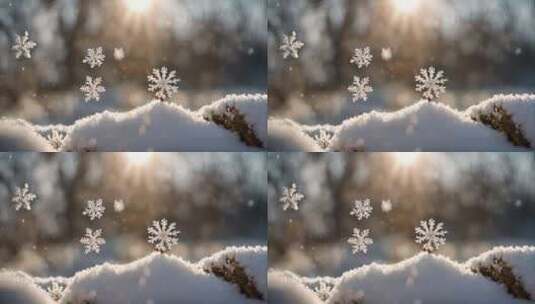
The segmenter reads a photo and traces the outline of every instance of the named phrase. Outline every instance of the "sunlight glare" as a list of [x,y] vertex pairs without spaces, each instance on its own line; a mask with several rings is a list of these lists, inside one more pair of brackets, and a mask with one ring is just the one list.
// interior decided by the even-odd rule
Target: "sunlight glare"
[[405,15],[413,13],[417,10],[421,2],[421,0],[391,0],[394,8],[397,11],[401,14]]
[[416,152],[396,152],[398,153],[394,153],[394,159],[395,161],[400,167],[405,168],[413,167],[418,160],[420,156],[420,154]]
[[151,3],[151,0],[125,0],[126,6],[129,10],[135,13],[142,13],[146,11],[149,7]]
[[146,166],[150,162],[153,157],[153,153],[151,152],[130,152],[125,154],[126,160],[128,164],[129,165],[135,167],[142,167]]

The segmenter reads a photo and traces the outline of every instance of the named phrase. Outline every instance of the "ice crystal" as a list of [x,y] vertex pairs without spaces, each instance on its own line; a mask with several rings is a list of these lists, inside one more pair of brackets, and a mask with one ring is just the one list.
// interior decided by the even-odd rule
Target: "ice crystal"
[[121,198],[121,200],[115,200],[114,203],[114,211],[118,213],[123,212],[125,208],[124,202]]
[[427,69],[421,69],[420,74],[415,76],[415,79],[417,83],[416,88],[416,92],[421,92],[424,98],[429,101],[433,100],[437,98],[443,93],[445,93],[446,89],[445,85],[448,81],[445,77],[444,71],[441,70],[437,72],[434,67],[430,67]]
[[65,291],[65,286],[59,283],[54,281],[48,288],[47,286],[47,291],[51,298],[55,301],[59,301],[63,295],[64,289]]
[[49,142],[54,149],[60,149],[60,148],[63,144],[64,138],[65,140],[65,135],[62,133],[54,129],[47,137],[48,142]]
[[91,200],[87,201],[87,205],[85,209],[82,214],[88,216],[90,219],[92,221],[96,219],[100,219],[103,215],[106,209],[103,205],[103,200],[101,199],[97,199],[99,200]]
[[370,48],[368,47],[363,48],[365,49],[355,49],[354,54],[350,61],[350,63],[357,65],[359,69],[365,67],[369,66],[372,62],[373,56],[370,52]]
[[373,91],[373,87],[370,86],[369,78],[367,77],[361,79],[360,77],[356,76],[354,76],[353,84],[349,87],[348,86],[348,91],[352,93],[352,98],[353,102],[356,102],[360,100],[366,101],[368,98],[368,93],[374,92]]
[[26,182],[22,188],[18,187],[15,188],[15,194],[12,199],[12,202],[16,203],[15,204],[15,210],[18,211],[22,208],[26,209],[27,210],[31,210],[31,203],[37,198],[36,194],[33,193],[29,191],[29,186]]
[[391,200],[383,200],[381,203],[381,208],[383,212],[387,213],[391,211],[392,209],[392,205]]
[[32,58],[31,57],[31,50],[37,46],[37,43],[34,42],[29,39],[29,35],[27,31],[26,30],[23,36],[16,35],[15,45],[11,49],[15,51],[15,55],[18,60],[21,56],[23,56],[28,59]]
[[95,49],[89,49],[88,48],[86,57],[83,59],[83,63],[87,63],[92,69],[96,67],[100,67],[104,62],[106,56],[103,53],[103,47],[99,47]]
[[319,284],[314,290],[314,291],[319,298],[324,301],[325,301],[329,298],[332,288],[331,286],[326,283],[322,281]]
[[420,226],[415,228],[416,238],[416,243],[423,245],[423,250],[428,252],[432,252],[438,249],[440,246],[445,244],[447,231],[443,229],[443,222],[435,223],[435,219],[428,219],[430,220],[420,222]]
[[354,227],[353,232],[351,239],[350,237],[347,242],[352,245],[353,251],[352,249],[353,254],[355,254],[361,252],[365,254],[366,254],[368,250],[368,246],[373,244],[373,240],[369,237],[369,229],[362,230],[362,231]]
[[114,51],[114,58],[118,61],[120,61],[124,59],[125,57],[125,52],[123,48],[115,48]]
[[169,251],[172,247],[178,243],[178,236],[181,232],[175,229],[176,225],[175,223],[168,224],[167,220],[165,218],[159,221],[153,221],[152,226],[147,227],[148,235],[149,235],[148,242],[154,245],[156,251],[163,253]]
[[106,90],[102,85],[101,87],[102,82],[102,78],[98,77],[94,79],[92,77],[88,76],[86,78],[86,83],[80,89],[85,95],[85,101],[87,102],[93,99],[97,101],[100,101],[100,94],[106,92]]
[[181,80],[175,77],[177,72],[173,70],[169,74],[167,67],[163,67],[160,69],[153,69],[152,74],[147,76],[149,84],[148,91],[155,93],[156,98],[163,101],[169,98],[175,94],[178,90],[178,84]]
[[283,210],[287,211],[287,209],[291,208],[295,210],[299,210],[299,203],[303,198],[304,200],[304,195],[298,192],[295,183],[293,183],[290,188],[284,187],[283,188],[283,192],[281,197],[279,200],[283,205]]
[[367,219],[371,214],[374,208],[370,205],[370,201],[371,200],[367,199],[363,201],[359,200],[356,200],[352,209],[350,213],[350,215],[357,217],[358,220]]
[[329,146],[332,139],[332,135],[324,130],[320,130],[319,134],[317,134],[314,138],[315,140],[322,149],[327,149]]
[[102,238],[102,229],[98,229],[94,231],[93,232],[91,228],[86,228],[85,236],[81,238],[80,243],[84,245],[85,247],[85,254],[87,254],[91,252],[100,253],[100,246],[104,245],[106,243],[105,239]]
[[304,43],[298,40],[297,40],[295,31],[293,31],[291,35],[288,36],[283,34],[282,43],[281,47],[280,45],[280,49],[282,52],[283,58],[285,59],[291,56],[292,57],[296,59],[300,58],[299,57],[299,52],[304,45]]

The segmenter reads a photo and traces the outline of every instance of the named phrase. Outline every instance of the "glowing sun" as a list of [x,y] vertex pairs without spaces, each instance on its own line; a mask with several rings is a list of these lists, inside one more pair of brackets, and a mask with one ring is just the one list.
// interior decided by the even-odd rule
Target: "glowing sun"
[[152,1],[153,0],[124,0],[127,8],[130,11],[138,14],[147,11]]
[[396,11],[403,15],[411,14],[415,12],[419,7],[421,3],[421,0],[391,0],[393,6]]

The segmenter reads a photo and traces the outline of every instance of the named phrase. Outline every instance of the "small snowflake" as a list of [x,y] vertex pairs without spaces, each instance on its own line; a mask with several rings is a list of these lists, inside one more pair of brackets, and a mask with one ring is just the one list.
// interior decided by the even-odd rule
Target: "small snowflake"
[[434,99],[439,97],[442,93],[445,93],[446,89],[445,85],[448,79],[444,78],[444,71],[441,70],[437,72],[434,67],[430,67],[427,69],[421,69],[420,74],[415,76],[415,79],[417,83],[416,88],[416,92],[422,92],[424,98],[430,101]]
[[368,246],[373,244],[373,240],[369,237],[369,229],[362,230],[362,231],[354,227],[352,237],[348,239],[348,243],[352,245],[353,251],[352,249],[353,254],[355,254],[361,252],[365,254],[367,254],[368,248]]
[[85,236],[81,238],[80,243],[84,245],[85,247],[85,254],[87,254],[91,252],[94,252],[98,254],[100,251],[100,246],[106,244],[106,240],[101,237],[102,235],[102,229],[98,229],[93,232],[91,228],[86,228]]
[[32,58],[31,57],[31,50],[37,46],[37,43],[34,42],[29,39],[29,35],[27,31],[26,30],[24,36],[22,36],[16,35],[16,39],[15,44],[12,48],[16,53],[15,55],[17,60],[18,59],[22,56],[23,56],[28,59]]
[[83,63],[85,63],[89,64],[92,69],[96,67],[100,67],[103,64],[106,57],[103,53],[103,47],[99,47],[95,49],[89,49],[88,48],[86,57],[83,59]]
[[383,212],[387,213],[391,211],[392,209],[392,205],[391,200],[383,200],[381,203],[381,208]]
[[59,283],[54,281],[55,282],[52,282],[51,286],[47,287],[47,291],[51,298],[55,301],[59,301],[63,295],[64,289],[65,291],[65,286]]
[[102,78],[98,77],[94,79],[92,77],[88,76],[86,78],[86,83],[80,89],[85,95],[85,102],[87,102],[93,99],[97,101],[100,101],[100,94],[106,92],[106,91],[105,87],[101,86],[102,82]]
[[359,69],[365,67],[369,66],[372,62],[373,56],[370,52],[370,49],[371,48],[367,47],[363,49],[355,49],[354,55],[353,56],[350,61],[350,63],[357,65]]
[[374,208],[370,205],[370,201],[371,200],[367,199],[363,201],[357,200],[354,203],[353,209],[351,210],[350,215],[357,217],[358,220],[367,219],[371,214]]
[[103,200],[101,199],[97,199],[99,200],[91,200],[87,201],[87,205],[85,209],[82,214],[88,216],[90,219],[92,221],[96,219],[100,219],[103,215],[105,211],[106,208],[101,204],[103,204]]
[[329,146],[331,142],[333,136],[329,133],[324,130],[320,130],[319,134],[314,137],[315,140],[322,149],[327,149]]
[[163,67],[159,70],[154,68],[151,75],[148,75],[149,88],[147,89],[151,92],[155,92],[156,98],[163,101],[169,98],[178,92],[178,84],[181,80],[175,77],[176,75],[176,71],[171,71],[168,75],[168,71],[167,67]]
[[294,209],[295,211],[299,210],[299,202],[304,199],[304,195],[298,192],[295,183],[293,183],[290,188],[284,187],[283,188],[283,192],[281,197],[279,200],[283,205],[283,210],[285,211],[290,208]]
[[149,236],[148,243],[153,244],[157,252],[164,253],[169,251],[172,247],[178,243],[178,235],[181,233],[175,229],[176,225],[175,223],[168,224],[167,219],[163,219],[159,221],[153,221],[152,226],[149,226],[147,229]]
[[26,209],[27,210],[31,210],[31,204],[37,197],[35,194],[29,191],[29,184],[25,183],[23,188],[17,187],[15,189],[15,194],[12,199],[12,202],[16,203],[15,204],[15,210],[18,211],[22,208]]
[[349,87],[348,86],[348,91],[352,93],[353,98],[353,102],[358,102],[356,101],[362,100],[366,101],[368,98],[368,93],[374,92],[373,91],[373,87],[370,86],[369,78],[367,77],[361,79],[360,77],[354,76],[353,85]]
[[54,149],[59,149],[63,144],[64,138],[65,140],[65,135],[62,133],[54,129],[47,137],[48,142],[49,142]]
[[445,244],[447,231],[443,229],[443,223],[439,222],[440,223],[436,224],[434,219],[430,219],[427,221],[421,221],[420,226],[415,228],[416,238],[416,243],[423,244],[423,250],[430,253],[438,249],[440,246]]
[[114,51],[114,58],[118,61],[120,61],[124,59],[125,57],[125,52],[123,48],[115,48]]
[[125,207],[124,201],[122,199],[120,200],[115,200],[114,203],[114,211],[118,213],[124,211]]
[[298,40],[297,40],[295,31],[294,30],[290,36],[288,36],[283,34],[282,43],[281,47],[280,45],[280,50],[281,50],[283,54],[283,58],[285,59],[291,56],[292,57],[296,59],[300,58],[299,57],[299,52],[302,47],[303,49],[304,43]]
[[329,298],[332,288],[330,285],[322,281],[319,284],[314,290],[314,291],[319,298],[324,301],[325,301]]

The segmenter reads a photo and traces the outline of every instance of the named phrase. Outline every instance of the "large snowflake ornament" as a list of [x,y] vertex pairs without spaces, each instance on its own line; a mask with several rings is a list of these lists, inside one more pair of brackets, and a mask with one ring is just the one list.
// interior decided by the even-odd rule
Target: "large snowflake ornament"
[[354,54],[350,61],[351,64],[353,64],[357,65],[359,69],[365,67],[369,66],[372,62],[373,56],[370,52],[370,47],[366,47],[362,49],[355,49]]
[[16,59],[18,59],[22,56],[23,56],[28,59],[32,58],[31,57],[31,50],[37,46],[37,43],[34,42],[29,39],[29,35],[27,31],[26,30],[23,36],[16,35],[15,44],[12,48],[15,52]]
[[63,295],[65,288],[65,286],[55,281],[51,283],[51,285],[47,287],[47,292],[54,301],[59,301]]
[[348,239],[348,243],[352,245],[353,251],[352,249],[353,254],[355,254],[361,252],[365,254],[367,254],[368,248],[368,246],[373,244],[373,240],[369,236],[369,229],[362,230],[362,231],[354,227],[352,237]]
[[321,281],[318,286],[314,288],[314,291],[319,298],[324,301],[326,301],[329,297],[332,290],[332,287],[328,284],[322,281]]
[[283,188],[282,196],[279,200],[283,205],[282,207],[284,211],[285,211],[290,208],[294,210],[299,210],[299,202],[304,199],[304,195],[303,194],[298,192],[297,188],[295,183],[293,183],[290,188],[284,187]]
[[22,208],[27,210],[31,210],[31,203],[37,198],[36,194],[33,193],[29,191],[29,186],[26,182],[22,188],[18,187],[15,188],[15,193],[13,197],[12,198],[12,202],[16,203],[15,204],[15,210],[18,211]]
[[168,225],[168,221],[165,218],[159,221],[153,221],[152,226],[147,227],[148,235],[149,235],[148,242],[154,245],[156,251],[163,253],[169,251],[172,247],[178,243],[178,236],[180,233],[180,231],[176,230],[176,223],[172,223]]
[[430,253],[438,249],[440,246],[445,244],[447,231],[443,229],[443,222],[436,223],[434,219],[428,219],[430,220],[420,222],[420,226],[415,228],[416,238],[416,243],[422,244],[423,250]]
[[356,76],[354,76],[353,83],[352,85],[348,87],[348,91],[352,93],[352,98],[353,102],[356,102],[360,100],[367,101],[368,97],[368,93],[372,93],[373,92],[373,88],[370,84],[369,78],[367,77],[361,79],[360,77]]
[[373,208],[370,204],[370,199],[366,199],[362,201],[360,200],[356,200],[352,209],[350,213],[350,215],[355,216],[358,220],[367,219],[371,214],[373,210]]
[[93,68],[102,66],[106,57],[103,53],[103,47],[99,47],[95,49],[89,49],[88,48],[86,57],[83,59],[83,63],[87,63],[93,70]]
[[85,254],[87,254],[91,252],[100,253],[100,246],[101,246],[107,243],[106,242],[104,238],[102,238],[102,229],[98,229],[94,231],[93,232],[91,228],[86,228],[85,236],[80,239],[80,243],[84,245],[85,247]]
[[92,221],[96,219],[100,219],[103,215],[106,209],[103,205],[103,200],[101,199],[97,199],[99,200],[91,200],[87,201],[87,205],[85,209],[82,214],[88,216],[90,219]]
[[421,92],[423,96],[426,100],[431,101],[435,99],[438,99],[441,94],[446,92],[445,84],[449,81],[445,77],[444,71],[441,70],[437,72],[434,67],[430,67],[427,69],[421,69],[419,74],[415,76],[416,83],[416,91]]
[[292,35],[287,35],[283,34],[282,41],[282,45],[281,43],[280,49],[282,52],[283,58],[286,59],[291,56],[292,57],[296,59],[298,59],[300,50],[304,47],[304,43],[298,40],[297,41],[296,32],[294,31],[290,34]]
[[102,78],[98,77],[94,79],[92,77],[88,76],[86,78],[86,83],[80,88],[81,92],[83,92],[85,96],[85,102],[92,100],[100,101],[100,94],[106,92],[106,91],[105,87],[101,86],[102,82]]
[[178,92],[178,84],[181,80],[175,77],[177,72],[173,70],[169,74],[167,67],[163,67],[160,69],[153,69],[152,74],[148,75],[147,77],[149,84],[148,91],[155,93],[156,98],[163,101],[169,98]]

